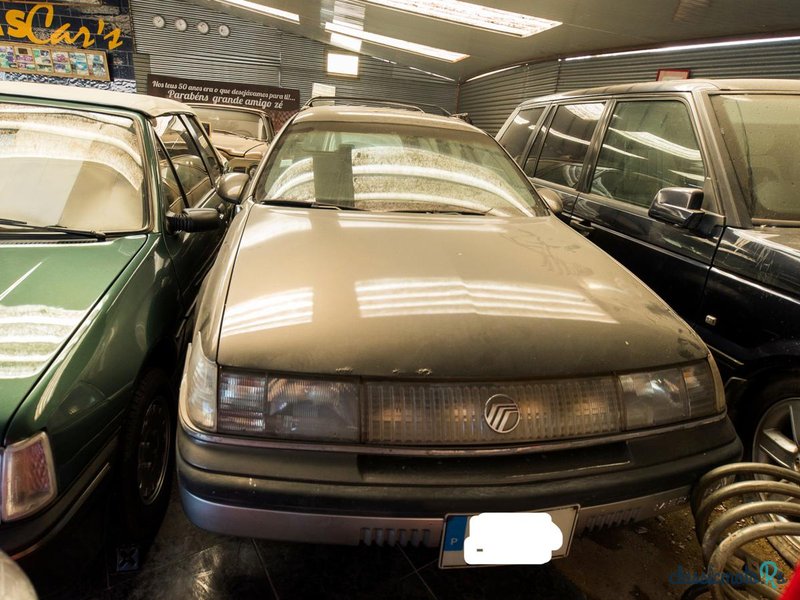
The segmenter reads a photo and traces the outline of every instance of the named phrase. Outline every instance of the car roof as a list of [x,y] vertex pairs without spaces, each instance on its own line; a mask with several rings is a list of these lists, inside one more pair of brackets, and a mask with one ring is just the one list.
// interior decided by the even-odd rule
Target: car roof
[[0,95],[59,101],[63,101],[125,109],[141,113],[149,117],[156,117],[166,114],[183,113],[194,114],[194,110],[188,105],[169,99],[146,95],[53,84],[49,84],[18,82],[6,82],[0,81]]
[[704,90],[725,91],[781,91],[800,92],[800,80],[778,79],[690,79],[686,80],[677,80],[653,82],[642,82],[626,84],[620,84],[575,90],[527,100],[520,105],[544,102],[549,102],[586,96],[613,95],[619,95],[641,93],[689,92]]
[[332,106],[319,106],[304,108],[294,119],[293,123],[322,122],[342,122],[410,125],[476,132],[480,130],[460,119],[453,117],[434,115],[420,111],[367,106],[347,105]]

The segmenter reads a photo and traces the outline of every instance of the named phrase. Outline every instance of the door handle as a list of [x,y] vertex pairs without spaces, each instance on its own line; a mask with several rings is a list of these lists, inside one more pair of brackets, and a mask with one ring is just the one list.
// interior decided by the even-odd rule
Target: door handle
[[585,219],[580,221],[574,219],[570,224],[573,228],[584,236],[587,237],[596,230],[595,229],[590,220]]

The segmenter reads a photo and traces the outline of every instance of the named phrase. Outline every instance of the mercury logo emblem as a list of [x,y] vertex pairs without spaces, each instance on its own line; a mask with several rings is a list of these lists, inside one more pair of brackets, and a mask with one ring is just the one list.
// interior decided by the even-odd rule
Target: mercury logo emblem
[[490,428],[496,432],[502,434],[509,433],[515,429],[519,423],[520,417],[519,412],[519,408],[515,401],[506,395],[502,394],[496,394],[489,398],[485,404],[484,417]]

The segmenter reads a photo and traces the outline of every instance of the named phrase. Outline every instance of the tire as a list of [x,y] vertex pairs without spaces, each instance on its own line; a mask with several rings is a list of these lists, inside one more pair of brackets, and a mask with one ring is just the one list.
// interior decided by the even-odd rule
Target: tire
[[157,368],[145,372],[138,383],[122,429],[120,451],[116,482],[118,505],[114,509],[118,514],[117,524],[120,541],[135,543],[152,539],[155,535],[166,511],[169,499],[174,468],[175,397],[166,374]]
[[[782,466],[800,473],[800,375],[794,373],[765,386],[749,409],[744,411],[743,417],[740,421],[740,432],[744,448],[745,460]],[[800,538],[788,536],[776,536],[768,539],[788,564],[796,564],[800,558]],[[786,518],[777,516],[763,516],[755,519],[760,522],[786,520]],[[760,494],[760,498],[753,499],[766,499],[767,494]],[[786,450],[793,447],[793,451]]]

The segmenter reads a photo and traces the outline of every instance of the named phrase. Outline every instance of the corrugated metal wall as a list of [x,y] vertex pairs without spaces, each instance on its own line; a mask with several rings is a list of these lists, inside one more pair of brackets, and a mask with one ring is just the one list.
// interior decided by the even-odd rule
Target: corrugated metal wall
[[[130,0],[135,30],[137,87],[140,92],[145,92],[148,72],[169,76],[278,86],[300,89],[301,103],[309,99],[313,82],[336,85],[338,95],[380,96],[398,100],[408,100],[438,104],[449,110],[456,110],[457,83],[420,72],[407,67],[361,55],[359,77],[353,78],[326,77],[325,65],[327,45],[268,26],[181,0]],[[174,20],[180,17],[188,21],[188,29],[183,32],[175,31]],[[167,23],[163,29],[154,28],[153,21],[155,14],[164,17]],[[218,30],[220,24],[227,24],[232,32],[228,38],[219,37]],[[210,33],[203,35],[196,30],[199,20],[210,24]]]
[[494,135],[515,106],[524,99],[559,92],[596,86],[643,81],[655,81],[658,69],[690,69],[692,78],[768,77],[773,78],[800,78],[800,42],[693,50],[672,53],[610,57],[575,61],[551,61],[521,66],[470,82],[461,85],[458,111],[469,112],[475,124]]
[[525,99],[551,93],[557,85],[558,71],[558,62],[525,65],[485,77],[461,86],[458,110],[468,112],[474,124],[493,134],[496,133],[514,108]]
[[348,95],[381,97],[390,99],[433,103],[451,111],[455,111],[457,90],[456,83],[435,77],[402,65],[360,55],[359,78],[328,77],[325,72],[326,53],[328,46],[307,38],[282,32],[281,86],[299,89],[302,102],[310,97],[313,82],[322,83],[336,86],[336,94],[340,96]]
[[[131,0],[131,6],[134,22],[135,45],[137,53],[149,56],[150,72],[168,76],[269,85],[278,85],[281,51],[279,30],[179,0]],[[188,21],[187,31],[180,32],[175,29],[174,22],[179,17]],[[167,21],[163,29],[157,29],[153,24],[154,15],[161,15]],[[209,33],[203,35],[196,29],[199,21],[206,21],[210,27]],[[219,35],[218,28],[221,24],[229,25],[231,33],[226,39]],[[137,67],[137,82],[146,80],[147,73],[139,73]],[[146,92],[146,87],[137,86],[140,92]]]

